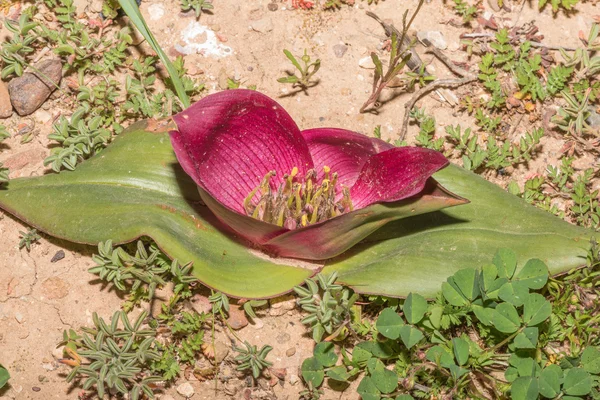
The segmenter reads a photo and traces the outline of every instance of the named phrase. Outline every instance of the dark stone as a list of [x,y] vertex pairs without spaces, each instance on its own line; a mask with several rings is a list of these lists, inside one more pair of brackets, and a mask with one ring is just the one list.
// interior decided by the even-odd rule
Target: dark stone
[[56,59],[39,62],[34,68],[34,72],[28,72],[19,77],[13,79],[9,82],[8,87],[11,102],[14,108],[20,116],[25,116],[31,114],[43,104],[60,83],[62,76],[62,64],[60,60]]

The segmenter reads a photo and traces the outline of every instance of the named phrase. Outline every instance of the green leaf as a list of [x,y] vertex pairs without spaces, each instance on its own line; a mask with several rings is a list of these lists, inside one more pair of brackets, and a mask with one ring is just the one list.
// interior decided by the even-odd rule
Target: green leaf
[[414,399],[411,395],[407,394],[401,394],[394,399],[397,400],[414,400]]
[[540,372],[539,381],[539,390],[541,395],[547,398],[553,398],[557,396],[560,392],[560,387],[563,373],[561,368],[558,365],[552,364],[549,365]]
[[511,400],[537,400],[539,395],[538,380],[532,377],[519,377],[512,383],[511,390]]
[[499,298],[505,301],[510,303],[516,307],[522,306],[529,293],[529,290],[526,285],[520,282],[507,282],[498,290],[498,294]]
[[478,320],[485,325],[489,326],[493,324],[494,309],[488,305],[473,304],[472,309]]
[[381,393],[371,378],[367,376],[364,376],[357,388],[357,393],[361,396],[362,400],[379,400]]
[[172,83],[179,99],[185,108],[188,108],[191,104],[182,81],[179,76],[179,74],[170,60],[159,44],[146,24],[144,19],[135,0],[118,0],[121,7],[130,19],[133,24],[138,30],[159,57],[166,68]]
[[404,315],[409,324],[416,324],[422,320],[427,310],[427,302],[425,298],[418,294],[410,293],[406,299],[404,303],[403,309]]
[[592,377],[588,372],[581,368],[571,368],[566,371],[564,376],[564,380],[562,389],[567,395],[576,396],[581,396],[589,394],[592,388]]
[[521,349],[535,349],[537,346],[539,332],[537,327],[527,327],[515,337],[514,342],[515,347]]
[[2,389],[6,384],[10,378],[10,375],[7,369],[5,368],[0,364],[0,389]]
[[397,339],[400,335],[400,328],[405,325],[401,316],[397,314],[395,310],[391,308],[385,308],[380,314],[377,320],[376,325],[378,332],[384,336],[390,339]]
[[[455,272],[466,267],[478,267],[489,263],[501,246],[514,249],[512,260],[505,252],[494,263],[504,276],[512,275],[516,269],[516,254],[523,260],[538,258],[545,260],[552,275],[583,265],[591,237],[594,232],[567,223],[547,212],[534,207],[469,171],[450,165],[434,175],[436,180],[447,189],[458,195],[470,199],[469,204],[417,216],[406,221],[391,222],[363,242],[328,263],[324,270],[328,272],[334,270],[339,272],[339,280],[359,292],[384,294],[394,296],[406,296],[411,292],[420,294],[426,297],[435,297],[442,283]],[[458,305],[448,299],[448,285],[444,284],[443,293],[451,304]]]
[[321,342],[316,345],[313,354],[315,358],[319,361],[322,366],[326,367],[330,367],[336,364],[337,360],[338,360],[338,356],[335,352],[335,345],[331,342]]
[[409,349],[415,345],[424,338],[423,333],[419,330],[413,327],[408,325],[404,325],[404,326],[400,328],[400,335],[401,339],[405,346]]
[[533,326],[539,324],[544,321],[550,316],[552,312],[552,308],[550,303],[541,295],[537,293],[531,293],[526,299],[523,309],[523,320],[526,325]]
[[327,370],[326,373],[327,377],[337,381],[346,382],[351,376],[350,374],[344,366],[337,366]]
[[[71,241],[96,245],[111,238],[115,244],[132,241],[141,236],[149,236],[171,257],[186,262],[193,262],[193,274],[204,284],[233,297],[265,298],[289,291],[314,273],[303,264],[259,255],[227,233],[207,209],[200,205],[196,185],[180,168],[173,153],[168,135],[157,128],[146,130],[146,123],[141,122],[121,133],[108,148],[80,165],[76,171],[40,177],[13,179],[0,192],[0,207],[50,235]],[[433,297],[448,277],[466,266],[486,265],[500,246],[511,246],[523,259],[544,258],[552,274],[578,267],[585,259],[591,231],[568,224],[544,211],[529,205],[517,197],[463,169],[450,165],[433,176],[448,189],[470,200],[470,204],[390,223],[342,255],[326,262],[323,271],[326,275],[338,271],[338,282],[353,287],[357,292],[406,297],[411,292]],[[377,204],[375,210],[389,212],[391,205]],[[408,216],[411,209],[411,202],[405,208]]]
[[493,259],[493,263],[497,268],[499,278],[504,278],[511,279],[516,269],[517,261],[516,255],[514,251],[510,249],[504,248],[500,248],[496,253]]
[[452,343],[455,357],[458,365],[461,366],[465,365],[467,363],[469,356],[469,341],[463,338],[453,338]]
[[366,349],[361,346],[359,346],[361,343],[367,343],[362,341],[359,345],[355,346],[352,350],[352,363],[360,367],[361,367],[365,366],[369,359],[373,357],[372,353]]
[[520,326],[520,320],[517,312],[515,308],[512,304],[508,303],[501,303],[495,308],[492,320],[493,324],[495,328],[501,332],[506,333],[515,333]]
[[461,293],[459,289],[455,286],[453,281],[451,277],[447,281],[442,283],[442,293],[445,299],[452,305],[460,307],[468,304],[467,300]]
[[426,353],[426,358],[430,361],[440,365],[441,366],[447,368],[454,363],[454,359],[452,354],[447,348],[437,345],[430,348]]
[[453,279],[456,285],[465,298],[472,301],[478,297],[480,292],[479,290],[478,273],[475,269],[471,268],[466,268],[458,271],[453,275]]
[[580,363],[584,370],[592,374],[600,374],[600,350],[596,347],[590,346],[584,349],[582,354]]
[[311,384],[315,388],[320,386],[323,382],[325,372],[322,364],[315,357],[311,357],[304,360],[301,367],[301,373],[304,380],[307,384]]
[[398,384],[398,378],[397,374],[393,371],[386,369],[384,364],[378,359],[372,358],[369,362],[368,367],[371,378],[371,380],[375,385],[380,392],[386,394],[392,393],[397,388]]
[[542,288],[546,284],[548,277],[548,269],[545,263],[538,259],[529,259],[523,268],[519,271],[514,279],[526,285],[530,289],[538,290]]

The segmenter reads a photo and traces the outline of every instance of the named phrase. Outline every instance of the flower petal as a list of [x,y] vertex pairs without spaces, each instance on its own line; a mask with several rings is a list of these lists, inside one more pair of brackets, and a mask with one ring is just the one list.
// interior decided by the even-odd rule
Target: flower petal
[[379,202],[392,202],[410,197],[422,191],[428,178],[432,176],[435,172],[448,165],[448,161],[441,153],[428,149],[413,147],[398,147],[380,153],[373,156],[365,163],[355,184],[350,191],[355,210]]
[[468,201],[448,191],[438,184],[434,179],[430,177],[425,187],[418,196],[390,203],[373,204],[365,208],[359,209],[320,223],[291,231],[276,236],[264,245],[265,250],[278,256],[317,260],[327,259],[338,255],[347,250],[389,222],[403,218],[409,217],[467,203]]
[[318,128],[301,131],[308,145],[310,153],[314,163],[315,168],[319,174],[318,179],[322,178],[324,166],[329,166],[333,172],[338,173],[338,182],[343,185],[349,188],[353,186],[363,166],[370,157],[380,152],[394,148],[394,146],[379,139],[374,138],[370,138],[362,134],[347,130],[334,128]]
[[189,108],[173,117],[179,130],[170,132],[172,144],[178,159],[186,172],[213,197],[227,207],[240,213],[244,213],[243,201],[253,189],[257,187],[268,172],[274,169],[278,174],[270,181],[275,188],[282,180],[283,175],[290,172],[296,166],[302,175],[313,166],[308,148],[297,126],[287,112],[277,103],[268,97],[255,91],[247,90],[230,90],[207,96]]

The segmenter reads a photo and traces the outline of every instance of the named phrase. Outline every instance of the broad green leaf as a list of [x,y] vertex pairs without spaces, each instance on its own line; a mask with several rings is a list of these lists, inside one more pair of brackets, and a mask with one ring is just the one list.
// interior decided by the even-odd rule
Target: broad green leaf
[[501,248],[495,253],[493,260],[494,265],[497,267],[498,276],[501,278],[511,279],[514,274],[517,264],[517,259],[516,255],[514,251],[508,248]]
[[344,366],[336,366],[326,371],[326,376],[334,380],[344,382],[348,380],[351,376],[350,374]]
[[440,328],[441,320],[443,314],[444,308],[440,306],[437,306],[430,309],[429,320],[432,324],[433,328],[438,329]]
[[440,365],[441,366],[447,368],[454,363],[454,359],[452,354],[447,348],[437,345],[430,348],[426,353],[426,358],[430,361]]
[[487,292],[498,275],[498,271],[497,267],[493,264],[487,264],[482,267],[480,277],[480,287],[482,292]]
[[541,295],[537,293],[531,293],[526,299],[523,309],[523,319],[524,323],[530,326],[536,325],[546,320],[550,316],[552,312],[552,308],[550,302]]
[[456,381],[469,372],[469,370],[458,366],[454,364],[453,364],[448,367],[452,376],[454,381]]
[[[388,341],[383,342],[375,341],[367,341],[361,342],[356,347],[360,347],[369,352],[374,356],[380,359],[388,359],[394,357],[397,353],[399,349],[392,348],[392,344]],[[391,343],[396,344],[395,341]]]
[[[132,241],[141,236],[149,236],[171,257],[183,262],[193,261],[193,274],[203,283],[232,297],[265,298],[289,291],[312,275],[321,265],[271,258],[248,248],[225,230],[206,208],[200,205],[196,186],[177,164],[167,132],[154,120],[148,128],[148,122],[140,122],[118,136],[108,148],[80,165],[75,171],[32,178],[13,179],[0,190],[0,207],[47,234],[70,241],[95,245],[110,239],[116,244]],[[323,274],[338,272],[338,281],[364,293],[375,293],[391,296],[407,296],[411,291],[432,298],[448,277],[464,267],[478,268],[488,263],[499,247],[510,247],[523,259],[540,258],[546,263],[552,275],[582,265],[592,232],[569,224],[528,204],[475,174],[452,165],[435,174],[434,178],[447,189],[470,200],[470,204],[391,222],[342,255],[325,262]],[[378,211],[390,206],[379,204]]]
[[[435,179],[446,188],[456,194],[470,200],[469,204],[421,215],[402,221],[390,223],[344,254],[326,263],[325,272],[338,271],[340,282],[346,284],[363,293],[376,293],[394,296],[406,296],[412,291],[429,298],[434,298],[442,283],[455,272],[466,267],[478,268],[489,263],[499,248],[510,248],[522,260],[538,258],[546,263],[551,274],[567,271],[584,264],[586,255],[593,232],[567,223],[545,211],[536,208],[469,171],[450,165],[434,175]],[[502,268],[505,275],[511,275],[511,266],[516,266],[516,257],[509,263],[505,260]],[[447,296],[447,284],[443,294]]]
[[371,378],[367,376],[364,376],[357,388],[357,393],[361,396],[362,400],[379,400],[381,393]]
[[400,329],[404,324],[401,316],[397,314],[395,310],[391,308],[385,308],[380,314],[376,322],[376,326],[379,333],[380,333],[385,337],[392,339],[397,339],[400,335]]
[[590,346],[584,349],[582,354],[580,363],[584,370],[592,374],[600,374],[600,350],[596,347]]
[[553,398],[560,393],[560,389],[562,378],[562,369],[558,365],[553,364],[549,365],[540,372],[539,381],[539,390],[541,395],[547,398]]
[[406,299],[404,303],[403,309],[404,315],[409,324],[416,324],[421,321],[425,314],[427,310],[427,302],[425,298],[418,294],[410,293]]
[[358,345],[352,349],[352,363],[357,365],[361,367],[365,366],[369,359],[373,357],[372,353],[366,349]]
[[7,369],[5,368],[0,364],[0,389],[2,389],[6,384],[10,378],[10,375]]
[[479,321],[485,325],[489,326],[493,324],[493,320],[494,310],[489,304],[484,303],[483,305],[473,304],[472,309]]
[[506,333],[511,333],[516,332],[520,325],[520,320],[517,312],[515,308],[512,304],[508,303],[501,303],[495,308],[492,320],[493,324],[495,328],[501,332]]
[[338,360],[338,356],[335,352],[335,345],[331,342],[321,342],[316,345],[313,354],[316,359],[325,367],[330,367],[336,364],[337,360]]
[[527,376],[536,376],[541,369],[537,363],[530,357],[523,356],[518,353],[513,353],[509,359],[509,365],[516,368],[518,375],[522,377]]
[[453,338],[452,343],[455,357],[458,365],[461,366],[465,365],[467,363],[469,356],[469,341],[463,338]]
[[519,307],[523,305],[529,293],[529,290],[526,285],[520,282],[507,282],[498,290],[498,294],[499,298],[505,301],[510,303],[516,307]]
[[538,290],[542,288],[546,283],[548,279],[548,269],[545,263],[538,259],[529,259],[526,263],[522,269],[516,274],[515,279],[516,280],[526,285],[530,289]]
[[453,281],[451,277],[447,281],[442,283],[442,293],[444,297],[451,305],[458,306],[463,306],[468,304],[468,300],[461,293],[459,289],[455,286]]
[[539,332],[537,327],[527,327],[515,337],[514,342],[515,347],[519,349],[535,349],[537,346]]
[[310,383],[314,387],[319,387],[322,383],[324,379],[324,374],[325,374],[323,366],[315,357],[311,357],[304,360],[301,367],[301,373],[303,378],[306,383]]
[[472,301],[478,297],[480,292],[479,290],[478,273],[474,268],[465,268],[456,272],[453,276],[454,281],[456,285],[464,296],[466,298],[471,301]]
[[537,400],[539,395],[538,380],[532,377],[519,377],[512,383],[511,390],[511,400]]
[[409,349],[415,345],[424,338],[423,333],[419,330],[413,327],[408,325],[404,325],[400,330],[400,335],[401,339],[405,346]]
[[393,371],[386,369],[384,364],[379,360],[374,358],[369,361],[368,367],[371,378],[372,381],[380,392],[386,394],[392,393],[397,388],[398,384],[398,375]]
[[579,368],[571,368],[566,371],[564,375],[564,380],[562,389],[567,395],[576,396],[581,396],[589,394],[592,388],[592,378],[590,374],[583,369]]

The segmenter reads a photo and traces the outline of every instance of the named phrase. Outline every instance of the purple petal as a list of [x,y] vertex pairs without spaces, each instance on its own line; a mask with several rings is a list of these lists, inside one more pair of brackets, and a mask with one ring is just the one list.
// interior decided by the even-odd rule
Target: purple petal
[[284,174],[291,172],[293,167],[297,167],[301,176],[313,166],[308,147],[297,126],[287,112],[277,103],[268,97],[255,91],[247,90],[230,90],[207,96],[187,109],[173,117],[179,130],[170,132],[172,144],[177,157],[185,171],[193,178],[195,182],[217,200],[230,209],[244,214],[243,201],[253,189],[257,187],[268,172],[274,169],[278,175],[271,180],[272,187],[278,186]]
[[399,219],[439,210],[445,208],[467,203],[468,201],[447,191],[432,178],[427,181],[426,187],[421,191],[418,196],[392,203],[373,204],[365,208],[356,210],[317,224],[287,232],[276,236],[265,244],[264,248],[277,256],[316,260],[327,259],[339,255],[389,222]]
[[365,162],[372,156],[383,151],[394,148],[394,146],[379,139],[374,138],[370,138],[362,134],[343,129],[329,128],[318,128],[301,131],[308,145],[314,164],[315,168],[319,174],[318,179],[322,178],[324,166],[329,166],[332,172],[338,173],[338,182],[343,185],[349,188],[353,186]]
[[414,147],[399,147],[382,152],[373,156],[365,163],[355,184],[350,191],[355,210],[379,202],[392,202],[410,197],[422,191],[428,178],[432,176],[435,172],[448,165],[448,160],[440,153],[432,150]]

